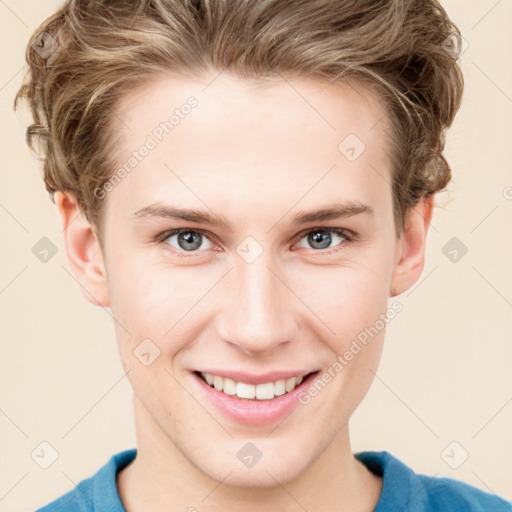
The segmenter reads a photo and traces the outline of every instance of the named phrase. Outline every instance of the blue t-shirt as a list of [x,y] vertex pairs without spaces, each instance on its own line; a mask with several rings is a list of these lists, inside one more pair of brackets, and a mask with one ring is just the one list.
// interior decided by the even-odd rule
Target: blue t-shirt
[[[449,478],[434,477],[418,474],[388,452],[367,451],[354,454],[369,470],[383,478],[382,493],[374,512],[512,512],[512,503],[492,494],[483,491],[460,481]],[[92,477],[82,480],[77,487],[35,512],[126,512],[120,500],[116,485],[116,474],[136,457],[136,449],[130,449],[115,455]]]

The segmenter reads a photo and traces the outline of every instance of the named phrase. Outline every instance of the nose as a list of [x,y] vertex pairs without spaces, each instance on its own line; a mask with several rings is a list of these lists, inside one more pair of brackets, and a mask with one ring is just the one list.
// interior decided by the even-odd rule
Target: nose
[[290,342],[296,336],[297,322],[294,310],[296,299],[275,261],[263,253],[255,262],[248,263],[242,259],[237,260],[234,267],[225,280],[223,294],[226,299],[222,304],[218,326],[220,339],[237,347],[245,353],[253,355],[270,353],[275,351],[279,346]]

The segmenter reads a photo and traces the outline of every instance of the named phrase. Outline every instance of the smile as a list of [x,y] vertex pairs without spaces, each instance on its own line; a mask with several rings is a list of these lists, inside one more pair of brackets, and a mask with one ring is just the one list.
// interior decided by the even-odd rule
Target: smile
[[207,384],[219,391],[221,391],[225,394],[231,396],[246,399],[269,400],[293,391],[302,381],[310,375],[310,374],[284,379],[280,379],[273,382],[268,382],[257,384],[252,384],[244,382],[235,381],[235,380],[203,372],[199,372],[199,374]]
[[[227,418],[237,423],[243,423],[253,425],[262,425],[281,421],[300,405],[299,396],[306,393],[321,371],[317,370],[303,375],[290,376],[294,373],[286,372],[275,372],[262,376],[253,376],[239,372],[229,372],[232,378],[236,374],[240,380],[207,372],[197,371],[191,372],[192,380],[206,399]],[[246,381],[252,379],[252,383]]]

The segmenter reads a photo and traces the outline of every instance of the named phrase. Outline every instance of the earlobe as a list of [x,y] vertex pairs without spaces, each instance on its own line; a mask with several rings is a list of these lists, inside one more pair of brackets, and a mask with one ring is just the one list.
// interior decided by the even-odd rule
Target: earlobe
[[67,257],[72,271],[79,283],[82,294],[92,304],[106,307],[110,306],[105,265],[102,251],[95,231],[80,210],[77,203],[75,195],[69,192],[56,191],[54,197],[64,234],[64,241]]
[[432,216],[434,196],[430,196],[419,200],[415,207],[410,209],[406,218],[403,232],[401,238],[397,242],[395,256],[395,263],[390,285],[390,298],[402,293],[411,288],[418,280],[424,268],[424,263],[426,239]]

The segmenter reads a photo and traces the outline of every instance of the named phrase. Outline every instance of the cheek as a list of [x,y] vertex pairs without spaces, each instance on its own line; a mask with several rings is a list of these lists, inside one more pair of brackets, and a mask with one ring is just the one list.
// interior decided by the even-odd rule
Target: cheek
[[116,261],[115,268],[109,277],[112,309],[129,323],[160,332],[164,332],[179,318],[185,314],[187,309],[205,293],[205,288],[210,280],[205,273],[200,271],[196,268],[173,267],[169,264],[155,261],[143,256],[137,257],[136,253],[133,257],[119,257]]
[[386,275],[383,270],[380,274],[371,271],[358,273],[344,272],[337,272],[339,278],[330,280],[329,291],[322,294],[317,292],[315,306],[323,323],[322,327],[316,331],[316,336],[328,350],[327,365],[323,374],[325,384],[340,401],[339,410],[341,417],[348,418],[366,394],[372,382],[381,357],[386,327],[391,317],[386,294]]
[[[195,331],[200,324],[198,315],[204,315],[209,300],[205,295],[218,279],[211,269],[195,267],[172,267],[168,264],[148,260],[144,258],[131,258],[119,256],[115,268],[109,275],[109,284],[111,295],[111,307],[115,322],[119,348],[125,368],[138,368],[140,362],[133,357],[133,353],[144,340],[151,340],[164,357],[159,357],[153,366],[159,367],[172,361],[171,357],[181,349],[187,340],[194,339]],[[150,349],[153,345],[146,341]]]
[[386,265],[384,261],[371,263],[361,260],[339,267],[311,269],[307,274],[307,280],[303,277],[297,283],[297,295],[304,298],[308,307],[323,324],[322,336],[324,340],[331,339],[332,348],[342,350],[346,344],[368,326],[372,325],[378,320],[381,313],[385,313],[388,306],[388,292],[391,275],[391,268]]

